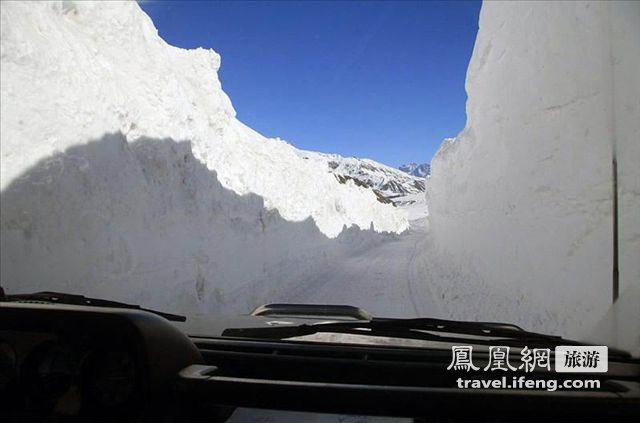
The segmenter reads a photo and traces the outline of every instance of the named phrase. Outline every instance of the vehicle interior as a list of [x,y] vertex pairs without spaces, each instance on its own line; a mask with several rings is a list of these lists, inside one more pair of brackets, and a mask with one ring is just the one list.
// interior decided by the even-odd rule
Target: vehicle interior
[[[478,345],[475,364],[483,368],[488,361],[486,345],[537,346],[577,345],[581,344],[554,336],[528,332],[512,324],[450,321],[435,319],[388,319],[372,317],[365,311],[351,306],[276,304],[259,307],[250,315],[234,323],[224,322],[221,333],[214,336],[190,335],[178,327],[186,323],[184,317],[84,297],[45,292],[31,295],[4,296],[0,301],[3,409],[8,416],[23,421],[40,421],[47,418],[86,421],[184,421],[185,417],[224,422],[238,407],[347,415],[399,417],[422,421],[502,421],[512,419],[538,420],[542,418],[602,418],[620,420],[638,418],[640,362],[623,351],[610,350],[608,373],[578,375],[601,380],[600,389],[570,390],[478,389],[467,391],[458,389],[454,380],[461,374],[445,370],[451,360],[450,345],[463,342]],[[320,334],[374,337],[387,342],[336,342],[336,338],[305,340],[305,335]],[[576,374],[558,374],[545,369],[526,375],[535,380],[549,378],[576,378]],[[482,380],[493,376],[478,369],[464,374],[466,378]],[[514,379],[526,373],[518,370],[507,376]],[[394,339],[409,341],[405,346],[398,346]]]

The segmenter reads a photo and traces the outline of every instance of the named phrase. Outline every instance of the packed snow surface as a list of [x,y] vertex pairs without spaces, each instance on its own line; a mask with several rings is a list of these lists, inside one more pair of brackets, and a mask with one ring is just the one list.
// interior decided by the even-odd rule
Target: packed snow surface
[[352,183],[340,184],[323,164],[303,159],[294,147],[282,140],[265,138],[239,121],[229,99],[222,89],[217,73],[221,57],[213,51],[204,49],[186,50],[170,46],[159,37],[153,23],[135,2],[58,2],[1,2],[1,66],[1,163],[0,186],[3,190],[40,160],[111,133],[121,132],[129,144],[143,137],[191,142],[193,156],[211,170],[215,170],[221,184],[239,194],[255,193],[263,197],[266,208],[277,211],[284,219],[299,222],[311,217],[326,236],[336,237],[346,225],[379,231],[400,232],[408,228],[408,223],[404,213],[387,204],[380,203],[372,191]]

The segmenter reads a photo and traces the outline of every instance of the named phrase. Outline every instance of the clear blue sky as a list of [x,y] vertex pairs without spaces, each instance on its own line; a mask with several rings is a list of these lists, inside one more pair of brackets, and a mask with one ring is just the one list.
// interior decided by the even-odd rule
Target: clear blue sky
[[372,158],[393,166],[409,162],[429,162],[444,137],[455,136],[465,125],[465,102],[464,79],[476,36],[480,3],[475,1],[441,2],[340,2],[336,1],[318,2],[141,2],[141,7],[151,16],[162,38],[170,44],[185,48],[212,48],[223,56],[220,76],[224,89],[231,99],[239,119],[266,136],[283,138],[299,148]]

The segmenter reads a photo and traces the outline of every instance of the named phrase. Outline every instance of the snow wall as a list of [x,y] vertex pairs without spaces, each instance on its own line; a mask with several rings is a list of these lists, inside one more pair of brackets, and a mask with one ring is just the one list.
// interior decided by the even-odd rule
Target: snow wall
[[43,159],[2,192],[2,280],[9,292],[29,292],[41,290],[57,290],[132,302],[193,315],[201,313],[228,314],[245,313],[264,302],[296,299],[296,292],[321,284],[328,263],[395,235],[349,228],[335,238],[325,237],[311,218],[301,222],[286,221],[277,211],[265,208],[262,197],[252,194],[240,195],[222,186],[216,174],[194,157],[191,143],[164,139],[141,138],[129,143],[122,133],[113,133]]
[[237,120],[230,100],[223,91],[217,75],[221,60],[216,52],[204,49],[186,50],[167,45],[159,36],[151,20],[135,2],[2,2],[2,75],[1,80],[2,110],[2,161],[0,184],[2,189],[43,158],[115,132],[121,132],[129,143],[142,137],[190,141],[194,156],[211,170],[215,170],[222,185],[239,194],[255,193],[263,197],[267,208],[276,209],[287,220],[300,222],[311,216],[323,233],[330,237],[338,236],[344,225],[368,229],[373,222],[376,231],[401,232],[409,226],[402,211],[378,202],[372,190],[338,183],[324,166],[304,160],[293,146],[279,139],[265,138]]
[[617,156],[618,170],[620,295],[637,295],[640,276],[640,47],[640,2],[484,2],[480,15],[479,30],[467,75],[467,124],[457,138],[445,140],[432,162],[432,174],[426,195],[430,210],[430,227],[440,263],[456,275],[450,277],[457,290],[477,294],[486,301],[465,312],[455,300],[445,299],[451,316],[485,318],[522,322],[526,327],[577,336],[589,330],[608,310],[612,302],[613,234],[613,151]]
[[0,280],[9,293],[57,290],[111,298],[184,313],[244,313],[265,302],[296,298],[296,290],[321,282],[327,262],[371,243],[380,242],[407,228],[406,212],[379,202],[373,192],[349,182],[341,185],[325,166],[302,159],[294,147],[278,139],[267,139],[240,122],[216,75],[221,59],[213,50],[184,50],[167,45],[135,2],[1,2],[1,15],[1,260]]

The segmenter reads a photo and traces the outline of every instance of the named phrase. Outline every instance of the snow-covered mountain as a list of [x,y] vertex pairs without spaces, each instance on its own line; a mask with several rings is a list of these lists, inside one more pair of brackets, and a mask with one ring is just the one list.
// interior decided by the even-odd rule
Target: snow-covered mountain
[[398,203],[397,199],[408,195],[423,193],[425,189],[425,179],[411,175],[373,160],[354,157],[344,157],[340,155],[299,150],[300,156],[304,159],[324,167],[331,173],[335,175],[337,180],[342,183],[352,180],[356,185],[368,188],[374,191],[381,202]]
[[400,166],[399,169],[404,172],[408,173],[416,177],[425,178],[430,175],[430,164],[426,163],[416,164],[418,163],[411,163],[405,164]]

